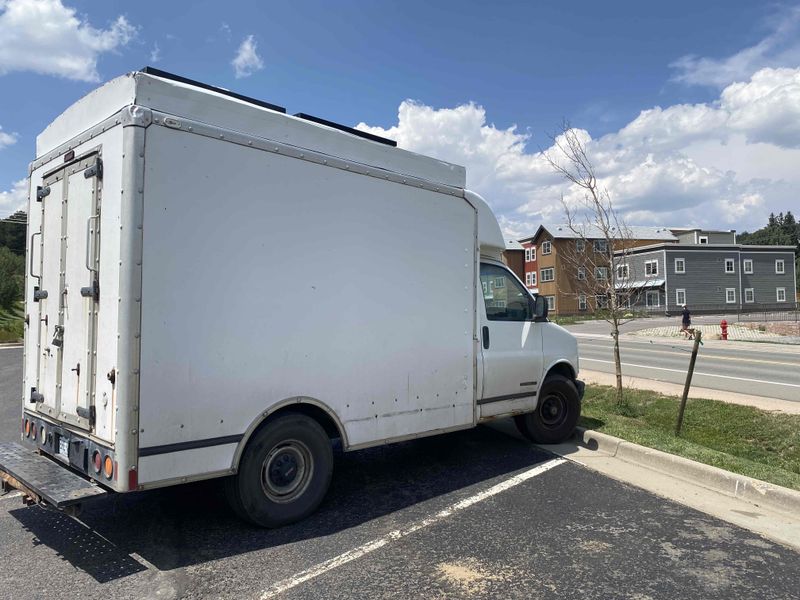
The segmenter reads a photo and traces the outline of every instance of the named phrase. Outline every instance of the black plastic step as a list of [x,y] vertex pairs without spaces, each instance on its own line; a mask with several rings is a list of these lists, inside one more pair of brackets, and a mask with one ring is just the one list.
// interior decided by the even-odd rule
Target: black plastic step
[[59,509],[73,505],[89,499],[108,494],[106,490],[76,474],[67,468],[17,443],[3,441],[0,445],[0,477],[13,487],[20,487],[15,481],[24,486],[23,492],[32,491],[43,500]]

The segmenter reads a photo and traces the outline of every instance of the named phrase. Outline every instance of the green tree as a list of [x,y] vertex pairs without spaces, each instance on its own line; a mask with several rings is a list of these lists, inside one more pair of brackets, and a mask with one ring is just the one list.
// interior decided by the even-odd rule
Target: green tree
[[8,309],[13,308],[14,302],[22,298],[24,287],[23,279],[24,277],[24,258],[14,253],[9,249],[5,247],[0,247],[0,307]]
[[26,245],[26,232],[27,214],[23,211],[19,211],[4,219],[0,219],[0,247],[6,246],[15,254],[24,257]]

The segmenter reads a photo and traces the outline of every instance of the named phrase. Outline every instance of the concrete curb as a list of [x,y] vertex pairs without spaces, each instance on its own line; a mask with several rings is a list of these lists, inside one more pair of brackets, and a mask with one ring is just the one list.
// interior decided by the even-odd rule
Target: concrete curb
[[575,436],[579,446],[590,450],[603,452],[626,462],[642,466],[723,494],[746,501],[754,505],[767,507],[795,518],[800,517],[800,492],[720,469],[661,451],[649,448],[602,433],[578,427]]

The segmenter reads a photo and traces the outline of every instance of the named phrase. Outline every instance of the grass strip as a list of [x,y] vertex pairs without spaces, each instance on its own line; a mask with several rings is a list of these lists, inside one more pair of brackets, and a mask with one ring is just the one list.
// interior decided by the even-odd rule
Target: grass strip
[[587,386],[580,425],[645,446],[785,487],[800,490],[800,415],[789,415],[711,400],[689,399],[680,438],[674,435],[679,398],[644,390],[626,390],[627,405],[621,408],[616,405],[613,386]]

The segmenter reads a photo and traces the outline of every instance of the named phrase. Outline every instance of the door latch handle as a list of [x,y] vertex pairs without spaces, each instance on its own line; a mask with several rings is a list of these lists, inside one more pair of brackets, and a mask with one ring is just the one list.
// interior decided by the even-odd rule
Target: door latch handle
[[490,345],[490,342],[489,329],[487,326],[483,326],[482,329],[483,348],[488,349]]
[[76,367],[71,369],[72,372],[76,372],[76,374],[79,378],[80,374],[80,363],[77,363]]

